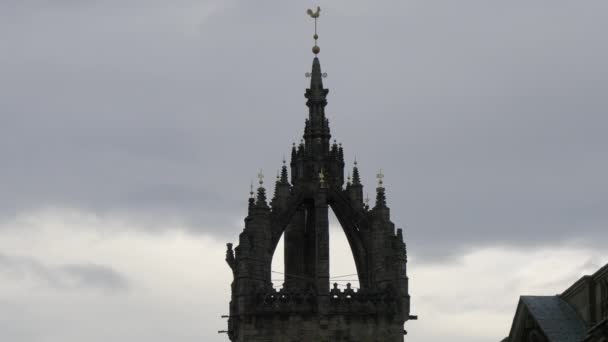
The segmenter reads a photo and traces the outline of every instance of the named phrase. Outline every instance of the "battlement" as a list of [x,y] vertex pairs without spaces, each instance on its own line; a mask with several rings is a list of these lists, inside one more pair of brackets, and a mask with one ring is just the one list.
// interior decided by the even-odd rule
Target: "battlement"
[[352,288],[350,282],[345,289],[340,290],[337,283],[334,283],[333,287],[330,291],[331,312],[336,313],[366,315],[395,315],[398,311],[398,305],[397,296],[393,290],[389,288],[380,290],[374,289],[360,289],[356,291]]
[[[390,289],[378,290],[352,289],[350,282],[344,290],[339,289],[336,283],[329,293],[329,314],[362,315],[393,315],[397,313],[399,308],[397,295]],[[300,291],[296,290],[272,289],[260,292],[256,294],[256,305],[255,309],[256,313],[265,314],[290,313],[313,313],[317,311],[317,305],[319,297],[312,289]]]
[[308,313],[315,312],[317,308],[317,295],[312,289],[306,290],[295,290],[291,291],[284,289],[278,290],[273,288],[266,291],[261,291],[256,294],[256,305],[255,312],[264,314],[285,313]]

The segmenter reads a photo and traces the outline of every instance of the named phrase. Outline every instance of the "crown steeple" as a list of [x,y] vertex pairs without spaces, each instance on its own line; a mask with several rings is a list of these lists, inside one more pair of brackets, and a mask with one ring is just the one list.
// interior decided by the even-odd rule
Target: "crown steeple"
[[[232,293],[227,333],[232,342],[276,340],[278,330],[286,341],[329,341],[340,335],[342,340],[403,342],[403,325],[407,320],[416,318],[410,312],[407,271],[406,265],[407,257],[402,230],[395,231],[387,204],[382,171],[377,174],[378,182],[375,205],[363,197],[363,183],[356,159],[345,188],[345,175],[344,150],[341,143],[331,140],[329,124],[325,111],[328,91],[323,84],[325,76],[320,66],[317,27],[320,9],[307,10],[315,22],[312,68],[306,75],[311,83],[304,93],[308,110],[302,141],[292,144],[290,159],[285,161],[277,172],[273,197],[268,201],[262,171],[258,174],[259,184],[256,192],[253,182],[250,189],[249,210],[237,247],[227,243],[226,260],[233,272]],[[329,212],[332,208],[347,238],[357,270],[359,291],[354,291],[349,284],[342,292],[336,284],[330,291]],[[282,238],[284,244],[284,272],[272,269],[273,256]],[[283,289],[278,290],[273,287],[273,273],[284,273]],[[363,306],[367,314],[360,315]]]

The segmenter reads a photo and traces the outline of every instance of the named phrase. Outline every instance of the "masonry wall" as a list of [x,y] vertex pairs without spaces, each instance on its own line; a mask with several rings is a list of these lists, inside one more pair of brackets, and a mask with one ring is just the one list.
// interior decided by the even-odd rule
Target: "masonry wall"
[[381,318],[370,316],[333,315],[323,319],[315,315],[273,315],[252,317],[249,322],[241,323],[241,329],[242,335],[238,337],[238,342],[372,342],[404,342],[404,331],[400,323],[387,318]]

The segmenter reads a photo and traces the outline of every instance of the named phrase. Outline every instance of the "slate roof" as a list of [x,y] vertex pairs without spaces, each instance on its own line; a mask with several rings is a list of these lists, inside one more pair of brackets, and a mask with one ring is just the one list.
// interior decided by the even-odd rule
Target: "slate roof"
[[579,317],[574,309],[566,302],[557,296],[522,296],[521,300],[549,340],[551,342],[580,342],[584,339],[586,332],[585,322]]

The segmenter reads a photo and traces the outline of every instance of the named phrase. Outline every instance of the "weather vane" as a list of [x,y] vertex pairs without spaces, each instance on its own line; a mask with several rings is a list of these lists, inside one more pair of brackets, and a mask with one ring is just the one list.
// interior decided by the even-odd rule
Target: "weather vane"
[[257,176],[258,176],[260,186],[264,185],[263,184],[263,181],[264,175],[262,170],[260,168],[260,170]]
[[307,13],[310,17],[314,19],[315,25],[315,32],[313,37],[315,41],[315,44],[312,50],[315,55],[319,53],[320,49],[317,44],[318,35],[317,32],[317,19],[319,18],[321,9],[318,5],[316,11],[313,12],[313,10],[308,8]]
[[[315,44],[312,49],[313,53],[316,55],[320,52],[320,48],[317,44],[318,37],[317,30],[317,19],[319,18],[321,9],[318,5],[315,12],[311,9],[307,9],[307,13],[310,17],[314,19],[315,27],[315,32],[313,37],[315,41]],[[305,76],[310,78],[311,74],[307,72]],[[327,77],[327,73],[322,73],[322,77]]]

